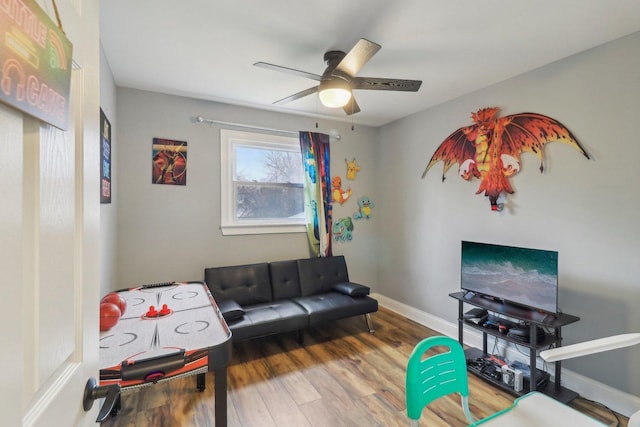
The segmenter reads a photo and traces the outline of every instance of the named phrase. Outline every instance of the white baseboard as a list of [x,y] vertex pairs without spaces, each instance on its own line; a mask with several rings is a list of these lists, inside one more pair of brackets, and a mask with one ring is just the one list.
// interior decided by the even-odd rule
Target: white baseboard
[[[581,397],[598,402],[627,417],[640,409],[640,398],[616,389],[579,374],[563,368],[562,373],[562,385],[578,393]],[[372,297],[378,300],[380,305],[440,333],[458,339],[458,327],[457,322],[453,323],[382,295],[374,293]],[[496,352],[509,360],[519,360],[528,365],[529,360],[526,355],[520,352],[512,345],[505,345],[505,341],[499,341]],[[465,328],[463,336],[464,344],[477,348],[482,348],[482,335],[479,331]],[[545,370],[554,376],[554,364],[546,364]],[[542,369],[543,363],[538,356],[538,367]],[[493,349],[493,342],[489,346],[489,350]]]

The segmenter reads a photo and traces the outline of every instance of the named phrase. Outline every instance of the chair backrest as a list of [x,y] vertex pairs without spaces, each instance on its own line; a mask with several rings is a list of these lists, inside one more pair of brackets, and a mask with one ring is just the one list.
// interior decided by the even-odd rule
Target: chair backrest
[[[423,408],[439,398],[452,393],[459,393],[465,402],[469,394],[466,360],[463,348],[457,340],[444,336],[434,336],[425,339],[416,345],[409,359],[406,374],[406,392],[407,414],[410,419],[416,420],[420,418]],[[425,356],[426,352],[436,347],[443,347],[443,351],[431,356]],[[466,416],[468,410],[464,407]]]

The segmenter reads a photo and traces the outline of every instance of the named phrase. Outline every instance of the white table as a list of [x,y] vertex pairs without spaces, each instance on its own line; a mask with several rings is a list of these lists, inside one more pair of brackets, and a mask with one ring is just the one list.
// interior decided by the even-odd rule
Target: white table
[[501,426],[508,427],[564,427],[571,426],[575,427],[604,426],[606,425],[544,394],[537,392],[531,392],[513,401],[513,405],[491,416],[470,425],[475,426],[497,427]]

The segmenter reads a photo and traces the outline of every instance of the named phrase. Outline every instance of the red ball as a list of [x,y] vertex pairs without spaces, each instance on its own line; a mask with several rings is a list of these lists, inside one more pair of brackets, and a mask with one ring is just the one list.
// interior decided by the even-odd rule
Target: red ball
[[105,331],[110,329],[115,326],[120,318],[121,312],[118,306],[112,303],[105,302],[100,304],[100,330]]
[[113,292],[106,295],[101,299],[101,303],[106,302],[108,302],[114,304],[118,306],[121,312],[121,314],[124,314],[127,304],[125,299],[120,294]]

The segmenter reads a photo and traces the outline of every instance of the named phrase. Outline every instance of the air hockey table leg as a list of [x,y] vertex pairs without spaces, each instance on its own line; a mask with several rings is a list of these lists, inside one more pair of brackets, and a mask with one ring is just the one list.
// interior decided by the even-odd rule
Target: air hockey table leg
[[224,367],[214,370],[215,404],[215,425],[225,427],[227,426],[227,369],[225,365]]
[[196,386],[198,391],[201,392],[205,391],[206,387],[205,377],[205,373],[201,373],[196,375]]
[[115,404],[110,413],[111,416],[113,417],[117,416],[118,412],[120,411],[122,407],[121,398],[121,394],[118,394],[118,396]]

